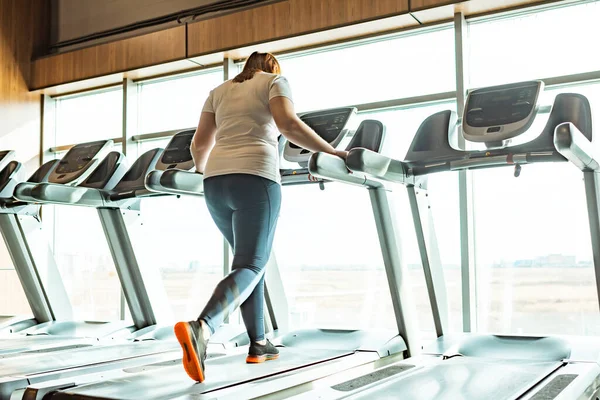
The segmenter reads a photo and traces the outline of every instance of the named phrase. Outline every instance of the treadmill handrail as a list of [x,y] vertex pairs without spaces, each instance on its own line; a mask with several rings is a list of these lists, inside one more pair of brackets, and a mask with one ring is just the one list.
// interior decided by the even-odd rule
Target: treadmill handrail
[[108,196],[105,191],[99,189],[73,186],[67,186],[62,184],[42,183],[34,186],[31,190],[31,195],[36,201],[57,204],[63,204],[84,206],[93,207],[102,207],[107,205]]
[[160,179],[164,171],[160,170],[154,170],[149,172],[145,179],[145,187],[150,191],[154,192],[161,193],[165,192],[166,188],[163,187],[160,183]]
[[204,175],[199,173],[177,169],[171,169],[164,171],[153,171],[146,176],[146,186],[149,191],[164,193],[183,195],[190,195],[203,196],[204,193],[203,186]]
[[361,173],[374,178],[395,183],[411,183],[407,165],[402,161],[397,160],[367,149],[359,148],[350,150],[347,157],[346,164],[347,168],[355,173]]
[[34,182],[21,182],[16,185],[13,196],[16,200],[29,203],[36,203],[39,201],[32,196],[32,192],[33,188],[39,184]]
[[340,157],[327,153],[319,152],[312,155],[309,161],[309,172],[315,177],[333,181],[337,181],[349,184],[374,188],[381,187],[383,186],[381,182],[371,180],[367,178],[367,176],[359,171],[355,172],[350,171],[347,166],[345,160]]
[[596,171],[600,169],[600,165],[595,156],[595,150],[592,144],[576,126],[570,122],[565,122],[556,126],[554,133],[554,144],[558,152],[580,169],[583,171]]

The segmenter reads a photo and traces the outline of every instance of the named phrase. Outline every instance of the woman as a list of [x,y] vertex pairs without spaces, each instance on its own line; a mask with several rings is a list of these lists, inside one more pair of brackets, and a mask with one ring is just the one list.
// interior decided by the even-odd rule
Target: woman
[[255,52],[248,58],[242,73],[211,91],[204,105],[196,132],[192,142],[192,153],[197,171],[204,174],[205,200],[212,218],[233,249],[232,272],[217,285],[212,296],[196,321],[180,322],[175,325],[175,333],[183,349],[183,363],[188,376],[201,383],[205,378],[204,364],[208,340],[225,318],[239,306],[251,342],[246,362],[257,363],[278,358],[278,349],[265,339],[263,307],[264,299],[264,269],[269,258],[281,202],[281,194],[278,151],[278,137],[280,133],[293,143],[314,152],[323,152],[345,157],[347,152],[337,151],[300,120],[295,113],[290,88],[286,79],[280,75],[280,65],[272,54]]

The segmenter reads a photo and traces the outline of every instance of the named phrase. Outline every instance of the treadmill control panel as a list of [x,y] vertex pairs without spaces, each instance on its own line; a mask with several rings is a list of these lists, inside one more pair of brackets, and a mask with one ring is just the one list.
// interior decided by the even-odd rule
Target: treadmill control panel
[[104,140],[74,145],[59,162],[56,168],[50,175],[49,182],[65,184],[70,183],[84,179],[91,173],[98,163],[98,159],[103,156],[106,151],[112,146],[113,140]]
[[[355,107],[347,107],[306,113],[300,116],[301,120],[316,132],[322,138],[335,147],[341,142],[348,132],[347,128],[350,121],[357,111]],[[284,159],[288,161],[301,163],[309,160],[311,152],[296,145],[288,141],[284,150]]]
[[532,124],[537,112],[539,95],[543,88],[543,82],[539,81],[526,82],[492,87],[475,90],[469,93],[466,102],[463,118],[462,128],[465,139],[474,142],[495,143],[502,142],[520,135],[526,131]]
[[165,148],[163,153],[156,165],[156,170],[163,170],[176,168],[183,170],[189,170],[193,168],[194,164],[191,152],[191,145],[193,137],[195,133],[195,129],[191,129],[179,132],[173,136]]

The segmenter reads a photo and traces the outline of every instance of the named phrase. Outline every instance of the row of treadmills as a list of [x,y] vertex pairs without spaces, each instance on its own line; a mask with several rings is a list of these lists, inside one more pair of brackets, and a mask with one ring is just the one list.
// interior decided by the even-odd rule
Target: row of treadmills
[[[405,157],[399,160],[382,154],[386,132],[382,122],[364,119],[356,129],[350,129],[356,108],[339,108],[301,114],[303,120],[332,145],[350,150],[347,161],[328,154],[313,154],[282,139],[280,148],[283,158],[297,167],[282,170],[282,185],[311,184],[327,185],[335,182],[368,189],[398,328],[395,332],[359,330],[306,329],[291,332],[281,327],[272,331],[273,342],[280,347],[280,359],[261,364],[245,364],[248,338],[240,327],[227,326],[210,340],[205,383],[192,383],[181,366],[181,351],[170,326],[156,316],[148,273],[138,265],[127,230],[129,213],[138,214],[142,199],[157,196],[203,196],[203,175],[194,172],[189,148],[194,130],[177,133],[164,149],[158,148],[143,153],[130,167],[121,152],[111,151],[112,141],[99,141],[73,146],[62,159],[46,162],[28,180],[21,180],[21,164],[14,160],[14,151],[0,153],[0,229],[35,317],[0,320],[0,399],[56,400],[93,399],[393,399],[536,399],[600,399],[600,339],[551,336],[535,337],[447,333],[439,283],[444,271],[431,265],[431,244],[425,239],[416,189],[425,192],[429,173],[512,166],[517,176],[522,165],[539,162],[570,162],[584,173],[592,239],[600,242],[599,203],[595,176],[600,167],[596,158],[597,146],[592,140],[591,107],[582,94],[558,94],[550,108],[539,107],[543,82],[531,81],[470,91],[461,119],[451,110],[431,114],[420,126]],[[38,249],[33,239],[40,229],[40,207],[45,204],[97,208],[131,316],[131,322],[94,323],[74,320],[59,273],[43,245]],[[414,224],[438,339],[428,346],[419,346],[415,323],[411,316],[397,222]],[[414,221],[395,221],[387,196],[403,186],[407,191]],[[460,134],[467,143],[460,149],[456,143]],[[267,294],[274,277],[267,275]],[[268,304],[269,313],[278,308]],[[594,259],[598,272],[600,259]]]

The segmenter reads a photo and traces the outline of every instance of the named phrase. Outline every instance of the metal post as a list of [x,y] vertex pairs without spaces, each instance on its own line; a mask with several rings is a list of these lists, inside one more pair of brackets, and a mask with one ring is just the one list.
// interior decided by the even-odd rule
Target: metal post
[[[138,86],[129,78],[124,78],[122,84],[122,151],[124,155],[133,155],[135,145],[131,140],[132,137],[137,134],[138,110]],[[120,303],[120,319],[124,321],[125,317],[126,300],[123,288],[121,288]]]
[[138,86],[129,78],[123,78],[123,91],[122,138],[122,152],[126,155],[132,155],[134,143],[130,140],[132,136],[137,135],[138,109],[138,101],[137,97]]
[[[433,239],[429,250],[426,241],[420,211],[419,202],[414,186],[410,185],[407,188],[412,215],[426,283],[437,337],[442,337],[447,326],[447,300],[445,284],[443,273],[439,260],[438,250],[434,231],[429,237]],[[431,265],[431,261],[437,262],[433,269]],[[419,189],[421,197],[424,198],[422,194],[423,189]],[[428,208],[428,204],[424,206]]]
[[286,296],[276,258],[274,251],[272,251],[267,264],[265,274],[265,301],[272,329],[277,331],[279,335],[289,330],[289,309]]
[[[230,248],[229,244],[225,238],[223,238],[223,276],[227,276],[231,271]],[[223,60],[223,82],[233,78],[235,65],[232,58],[224,57]],[[225,323],[229,323],[229,316],[228,314],[224,320]]]
[[593,261],[594,265],[598,298],[599,303],[600,301],[600,208],[598,186],[597,173],[593,171],[583,171],[588,215],[592,244]]
[[[228,241],[223,237],[223,275],[224,277],[228,275],[230,273],[231,269],[230,251],[230,247]],[[229,314],[226,314],[225,318],[224,319],[224,323],[229,323]]]
[[231,271],[230,247],[230,246],[227,240],[223,236],[223,276],[227,276]]
[[98,212],[122,287],[135,326],[139,329],[156,324],[156,319],[149,294],[132,247],[131,242],[121,210],[117,209],[99,208]]
[[[474,262],[474,234],[472,196],[472,178],[470,172],[466,170],[458,171],[460,232],[461,244],[461,264],[463,332],[470,332],[475,328],[471,325],[476,322],[476,312],[473,312],[473,304],[476,304],[476,272]],[[467,24],[463,13],[456,13],[454,19],[455,37],[457,113],[462,116],[466,98],[468,81],[467,62]],[[465,149],[465,142],[463,136],[458,134],[458,144],[460,148]]]
[[50,142],[49,137],[55,138],[56,120],[56,100],[52,99],[49,95],[42,94],[41,97],[41,127],[40,138],[39,161],[40,166],[46,161],[48,156],[46,148],[50,148],[45,144]]
[[224,57],[223,62],[223,81],[227,81],[234,78],[237,73],[236,65],[235,64],[233,59],[232,58]]
[[407,285],[404,278],[404,267],[401,256],[401,243],[395,227],[395,221],[388,200],[388,193],[385,188],[370,188],[369,193],[384,263],[399,335],[406,341],[408,356],[415,355],[419,352],[418,336],[414,324],[410,324],[411,319],[410,312],[410,305],[411,303]]

